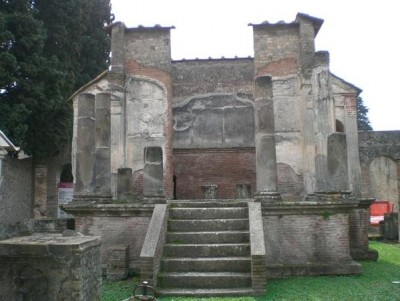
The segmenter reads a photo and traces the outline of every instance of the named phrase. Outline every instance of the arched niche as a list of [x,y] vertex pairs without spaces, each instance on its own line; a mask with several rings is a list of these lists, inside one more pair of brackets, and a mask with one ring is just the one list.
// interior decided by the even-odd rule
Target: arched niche
[[370,163],[369,168],[370,190],[370,195],[375,198],[379,200],[390,201],[397,205],[398,201],[397,170],[396,163],[391,159],[387,157],[382,156],[376,158]]
[[336,119],[336,132],[344,133],[345,131],[344,125],[343,124],[340,120]]
[[70,164],[65,164],[62,168],[59,179],[57,195],[58,209],[57,216],[60,218],[64,218],[69,216],[64,212],[64,211],[59,208],[60,205],[65,204],[66,204],[72,201],[73,195],[74,186],[73,181],[74,180],[72,172],[72,165]]
[[60,175],[59,182],[67,182],[71,183],[73,182],[72,165],[70,164],[65,164],[62,168]]

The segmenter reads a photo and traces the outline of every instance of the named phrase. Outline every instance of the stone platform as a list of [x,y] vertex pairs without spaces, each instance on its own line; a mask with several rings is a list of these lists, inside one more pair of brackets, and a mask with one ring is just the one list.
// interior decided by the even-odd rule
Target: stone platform
[[100,266],[100,246],[101,242],[99,237],[79,236],[64,237],[60,234],[42,233],[0,241],[0,300],[47,300],[51,301],[64,300],[100,300],[101,271]]

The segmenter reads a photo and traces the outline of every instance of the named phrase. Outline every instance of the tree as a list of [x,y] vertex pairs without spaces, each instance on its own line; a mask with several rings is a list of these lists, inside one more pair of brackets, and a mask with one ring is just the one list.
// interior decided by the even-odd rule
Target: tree
[[46,36],[42,23],[36,18],[37,12],[33,7],[31,1],[21,0],[10,1],[0,0],[0,7],[0,126],[11,139],[26,152],[39,157],[57,152],[58,145],[66,142],[65,129],[63,125],[68,117],[68,110],[63,99],[62,91],[66,82],[66,74],[57,68],[58,62],[56,57],[45,57],[42,52]]
[[39,158],[54,155],[64,148],[71,141],[72,123],[72,108],[69,98],[75,90],[107,68],[109,45],[109,38],[103,30],[103,26],[112,22],[110,0],[12,0],[0,0],[0,127],[10,139],[27,153]]
[[369,109],[365,106],[361,97],[358,97],[357,100],[357,122],[358,130],[372,130],[372,127],[369,120],[368,116],[367,116]]
[[109,24],[114,20],[111,11],[110,0],[54,0],[50,1],[46,0],[35,0],[35,6],[39,12],[39,17],[43,22],[47,32],[47,37],[44,48],[44,53],[48,56],[55,55],[61,63],[61,67],[68,73],[72,83],[71,89],[69,95],[75,90],[79,88],[98,75],[98,74],[107,69],[110,45],[110,41],[107,33],[103,30],[104,26]]

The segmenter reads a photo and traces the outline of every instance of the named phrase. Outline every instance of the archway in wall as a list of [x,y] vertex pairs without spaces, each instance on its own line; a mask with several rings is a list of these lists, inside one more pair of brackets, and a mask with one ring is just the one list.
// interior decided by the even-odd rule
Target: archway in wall
[[[65,164],[62,169],[59,180],[58,187],[58,205],[64,204],[69,202],[72,201],[73,193],[73,189],[74,185],[73,184],[72,165],[70,164]],[[67,217],[66,213],[58,207],[58,217]]]
[[369,167],[370,189],[370,195],[374,197],[378,200],[390,201],[394,203],[395,207],[395,211],[398,211],[398,197],[397,174],[397,167],[395,162],[391,159],[387,157],[377,157],[370,163]]
[[345,131],[344,126],[342,122],[336,119],[336,132],[344,133]]

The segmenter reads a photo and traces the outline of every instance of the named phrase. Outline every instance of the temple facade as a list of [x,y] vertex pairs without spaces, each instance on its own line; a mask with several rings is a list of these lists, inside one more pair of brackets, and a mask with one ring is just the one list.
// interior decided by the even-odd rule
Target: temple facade
[[[368,249],[368,208],[373,200],[364,198],[358,140],[356,101],[361,90],[330,72],[328,52],[315,50],[315,38],[324,20],[299,13],[293,22],[251,24],[254,36],[254,57],[213,59],[171,60],[171,27],[149,27],[127,28],[122,22],[109,26],[111,37],[111,67],[75,93],[72,98],[74,111],[74,133],[72,145],[72,169],[75,183],[73,201],[63,208],[75,217],[76,227],[82,234],[102,236],[102,262],[105,269],[117,245],[125,253],[128,269],[140,272],[157,285],[160,257],[168,251],[168,233],[174,226],[165,220],[166,216],[175,217],[174,205],[202,203],[225,208],[237,203],[239,207],[248,203],[249,233],[256,228],[259,235],[250,235],[250,253],[252,270],[262,271],[250,281],[255,292],[265,285],[265,279],[295,275],[343,274],[360,273],[362,268],[354,259],[376,259],[376,254]],[[150,238],[158,242],[150,265],[146,259]],[[195,232],[184,225],[176,231]],[[158,280],[158,284],[168,286],[168,280]],[[258,218],[262,227],[257,229]]]

